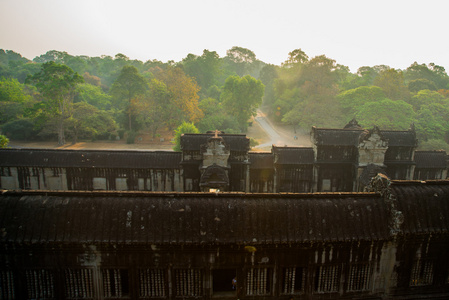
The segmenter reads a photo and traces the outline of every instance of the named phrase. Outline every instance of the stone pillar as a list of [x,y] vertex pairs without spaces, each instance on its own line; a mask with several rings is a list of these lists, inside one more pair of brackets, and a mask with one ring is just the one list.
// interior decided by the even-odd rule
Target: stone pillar
[[246,160],[245,159],[246,169],[246,174],[245,183],[246,181],[245,187],[245,191],[246,193],[250,193],[251,192],[250,189],[250,165],[248,161]]
[[319,172],[319,166],[315,164],[313,167],[313,177],[312,188],[312,192],[318,192],[318,188]]

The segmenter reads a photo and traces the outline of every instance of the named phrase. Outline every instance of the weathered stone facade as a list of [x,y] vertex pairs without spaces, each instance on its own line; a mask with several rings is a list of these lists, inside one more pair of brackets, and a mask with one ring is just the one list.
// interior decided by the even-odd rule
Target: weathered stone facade
[[362,191],[374,175],[384,173],[392,179],[404,180],[419,179],[446,179],[448,174],[447,154],[443,151],[416,151],[417,141],[414,129],[403,131],[383,131],[375,127],[371,130],[364,130],[354,120],[343,129],[312,128],[311,136],[313,147],[273,147],[270,153],[250,152],[249,139],[244,135],[213,132],[206,134],[186,134],[181,137],[181,153],[169,151],[84,151],[28,149],[0,149],[0,189],[73,190],[110,190],[195,192],[214,190],[244,192],[291,192],[295,193],[308,192],[339,192]]
[[[449,299],[449,181],[391,181],[384,176],[377,176],[369,186],[370,192],[360,193],[271,194],[223,193],[178,193],[91,191],[4,191],[0,196],[0,299],[283,299]],[[232,278],[237,278],[236,289],[232,285]]]

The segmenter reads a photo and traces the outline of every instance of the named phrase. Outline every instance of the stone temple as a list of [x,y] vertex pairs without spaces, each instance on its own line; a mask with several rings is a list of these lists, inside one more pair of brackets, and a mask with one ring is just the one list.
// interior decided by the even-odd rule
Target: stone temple
[[217,132],[181,136],[182,152],[112,151],[80,151],[25,149],[0,149],[1,190],[0,197],[0,299],[292,299],[449,299],[449,182],[447,178],[447,154],[442,151],[416,151],[416,136],[413,128],[403,131],[364,130],[353,122],[343,129],[312,128],[313,147],[273,147],[270,153],[249,152],[249,139],[244,135],[230,135]]
[[206,134],[184,134],[181,138],[181,152],[165,151],[107,151],[20,149],[0,149],[0,188],[6,189],[57,190],[92,190],[141,191],[197,192],[214,190],[253,193],[353,192],[362,191],[374,175],[381,173],[394,180],[423,180],[446,179],[448,174],[448,157],[445,151],[416,151],[417,141],[414,128],[404,131],[387,131],[376,128],[369,130],[362,129],[356,121],[352,121],[342,129],[312,128],[311,137],[313,147],[277,147],[273,145],[271,152],[250,152],[249,140],[245,135],[214,132]]

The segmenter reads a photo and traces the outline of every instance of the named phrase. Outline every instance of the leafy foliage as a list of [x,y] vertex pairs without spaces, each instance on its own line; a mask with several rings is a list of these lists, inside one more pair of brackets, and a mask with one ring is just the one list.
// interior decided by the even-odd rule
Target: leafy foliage
[[382,129],[393,130],[407,130],[413,122],[415,117],[415,113],[411,105],[401,100],[394,101],[389,99],[385,99],[380,101],[366,103],[360,107],[356,116],[362,126],[368,128],[372,127],[375,125]]
[[132,123],[133,115],[133,110],[131,105],[132,101],[146,93],[148,86],[146,79],[141,75],[139,73],[136,67],[132,66],[125,65],[122,69],[118,77],[115,81],[111,88],[110,92],[114,100],[114,104],[115,108],[119,109],[125,112],[128,116],[128,129],[131,130],[133,129]]
[[394,100],[405,100],[409,98],[409,92],[405,84],[404,79],[403,72],[391,68],[386,70],[381,71],[377,76],[374,81],[374,85],[380,87],[384,92],[387,98]]
[[[323,55],[311,58],[299,48],[289,52],[284,63],[279,66],[269,65],[257,59],[254,51],[241,47],[231,47],[223,58],[214,51],[204,50],[199,54],[189,54],[180,62],[169,61],[164,63],[153,58],[145,62],[134,60],[121,53],[111,56],[104,55],[99,57],[75,56],[63,51],[52,50],[30,61],[14,51],[0,49],[0,125],[9,138],[30,139],[40,137],[53,138],[64,129],[72,140],[76,134],[74,124],[80,124],[79,138],[106,138],[113,132],[124,132],[130,128],[137,133],[147,130],[155,136],[162,127],[172,130],[185,122],[194,124],[202,132],[216,129],[230,133],[245,130],[248,117],[254,114],[254,107],[260,106],[260,101],[247,112],[239,106],[251,101],[248,97],[254,92],[250,84],[239,85],[233,77],[241,79],[248,75],[265,86],[262,92],[264,103],[275,120],[300,126],[307,130],[312,126],[341,127],[356,115],[358,122],[366,126],[376,125],[395,129],[408,128],[411,122],[415,123],[418,136],[421,141],[449,141],[449,133],[446,117],[449,98],[449,77],[443,67],[433,63],[423,64],[414,63],[404,70],[397,70],[385,65],[363,66],[353,73],[346,67]],[[58,76],[53,77],[46,73],[50,84],[36,79],[44,74],[44,70],[60,71]],[[83,74],[84,82],[78,81],[71,87],[69,77],[77,73]],[[81,115],[75,111],[92,104],[92,110]],[[127,88],[124,79],[125,75],[130,75]],[[131,89],[134,84],[143,88]],[[62,76],[66,67],[67,77]],[[409,115],[404,116],[401,108]],[[236,84],[226,83],[228,79]],[[91,112],[94,117],[88,121]]]
[[337,85],[339,77],[339,67],[335,61],[324,56],[319,56],[311,59],[304,64],[298,64],[293,68],[287,68],[287,74],[294,71],[293,76],[286,76],[292,80],[286,82],[283,87],[278,81],[277,87],[277,91],[282,93],[279,97],[283,102],[276,101],[275,105],[279,108],[283,122],[299,126],[305,128],[309,128],[314,125],[317,126],[339,126],[341,122],[341,108],[336,100],[336,96],[338,91]]
[[249,75],[243,77],[235,76],[231,76],[226,80],[221,97],[223,105],[228,113],[235,116],[241,130],[246,131],[247,127],[247,123],[250,118],[256,114],[256,110],[261,103],[264,91],[264,86],[260,80],[257,80]]
[[29,140],[36,139],[37,135],[39,132],[35,130],[35,125],[32,120],[28,119],[18,119],[9,122],[2,126],[2,131],[4,134],[12,139],[25,141]]
[[384,93],[381,88],[374,86],[362,86],[357,88],[344,91],[337,95],[337,99],[340,103],[345,115],[349,118],[353,117],[358,111],[360,107],[369,102],[381,101],[386,98]]
[[203,112],[199,109],[198,104],[199,97],[198,94],[199,88],[194,79],[186,75],[181,68],[176,67],[172,68],[170,67],[156,75],[157,79],[164,82],[170,95],[169,104],[166,111],[167,113],[167,124],[170,130],[183,122],[198,122],[203,116]]
[[149,84],[149,91],[144,96],[137,98],[132,101],[132,105],[133,113],[136,117],[136,121],[144,128],[150,130],[154,139],[158,129],[168,123],[167,121],[169,117],[170,95],[168,88],[163,82],[156,79],[152,79]]
[[54,119],[58,136],[58,144],[61,145],[65,144],[65,130],[67,125],[66,122],[71,116],[71,108],[77,85],[83,82],[83,78],[66,65],[57,64],[52,61],[42,64],[41,71],[28,78],[34,84],[44,97],[48,116]]
[[199,133],[199,130],[195,127],[196,126],[192,123],[183,122],[175,131],[174,139],[173,143],[176,145],[173,148],[174,151],[181,151],[181,144],[180,146],[181,135],[187,133]]
[[2,135],[0,135],[0,148],[7,148],[8,144],[9,144],[9,140],[6,136]]

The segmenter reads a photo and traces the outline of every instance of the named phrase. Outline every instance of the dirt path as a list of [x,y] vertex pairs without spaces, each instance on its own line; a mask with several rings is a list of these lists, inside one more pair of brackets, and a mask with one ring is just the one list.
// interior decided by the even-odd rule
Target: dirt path
[[122,141],[115,141],[107,142],[109,141],[89,142],[81,142],[74,144],[68,143],[61,146],[57,145],[57,142],[24,142],[12,141],[9,145],[10,148],[32,148],[59,149],[82,150],[143,150],[158,151],[160,150],[165,151],[169,151],[173,149],[173,144],[139,143],[132,144],[128,144]]
[[[116,141],[79,142],[75,144],[69,143],[59,147],[56,142],[28,142],[10,141],[9,148],[35,148],[58,149],[89,150],[129,150],[156,151],[160,150],[165,151],[172,151],[173,145],[170,141],[172,137],[172,132],[163,132],[162,137],[154,140],[147,134],[136,140],[136,144],[127,144],[124,140]],[[271,151],[272,145],[281,146],[310,146],[311,144],[309,135],[297,131],[296,135],[298,139],[294,139],[295,133],[293,127],[289,125],[278,124],[271,121],[263,111],[259,110],[252,126],[248,128],[247,136],[254,139],[259,142],[259,145],[253,148],[252,151]]]
[[296,133],[292,126],[284,125],[277,125],[272,122],[266,115],[262,110],[258,110],[255,120],[258,123],[268,136],[268,141],[258,145],[255,149],[270,151],[272,145],[281,146],[310,146],[311,144],[309,135],[303,134],[298,131]]

